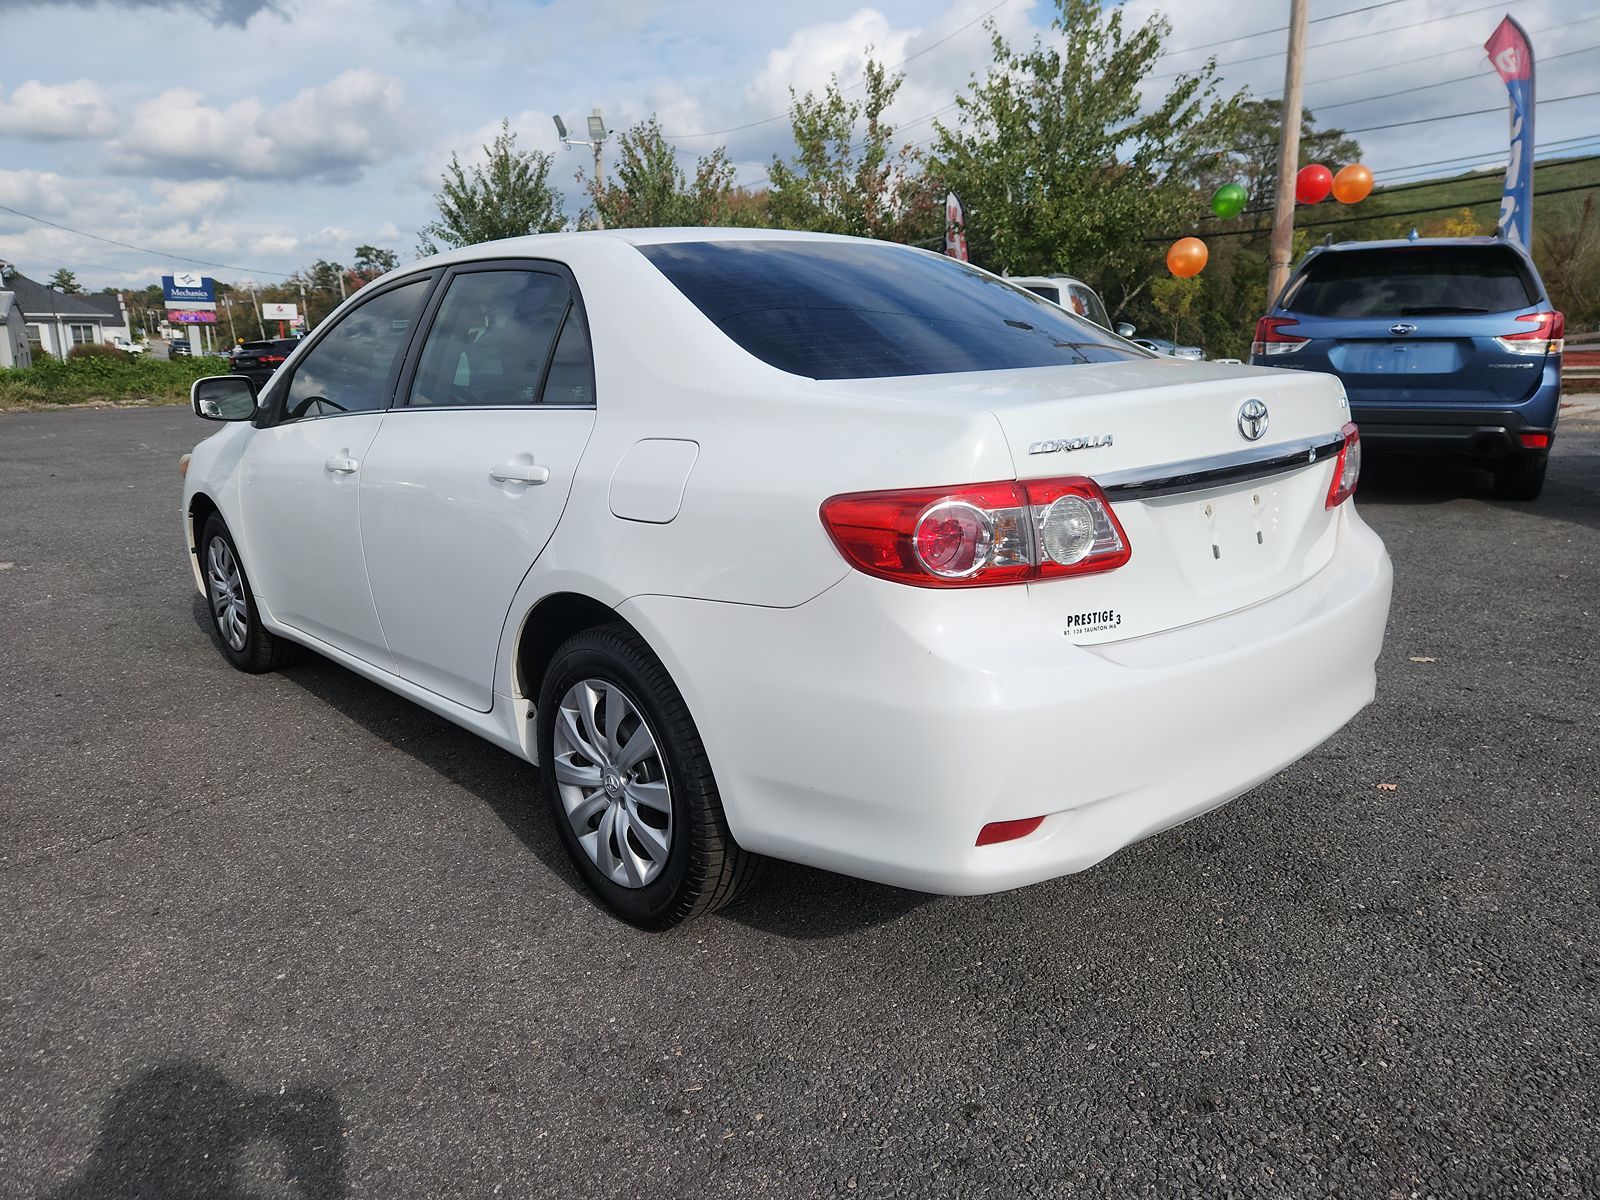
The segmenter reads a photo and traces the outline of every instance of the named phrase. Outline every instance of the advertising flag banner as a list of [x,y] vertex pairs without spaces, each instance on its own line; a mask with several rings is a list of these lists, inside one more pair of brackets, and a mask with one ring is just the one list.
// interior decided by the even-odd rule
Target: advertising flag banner
[[965,262],[970,261],[961,205],[954,193],[948,193],[946,200],[945,254]]
[[1507,88],[1510,108],[1510,150],[1498,223],[1499,236],[1532,251],[1531,213],[1533,190],[1535,91],[1535,72],[1531,45],[1523,28],[1508,14],[1484,45],[1489,59]]

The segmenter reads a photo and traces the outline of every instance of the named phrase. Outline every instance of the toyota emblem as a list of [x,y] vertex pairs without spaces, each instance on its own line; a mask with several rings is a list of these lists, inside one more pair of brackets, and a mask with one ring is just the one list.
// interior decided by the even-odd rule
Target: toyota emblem
[[1240,407],[1237,420],[1238,429],[1244,438],[1253,441],[1258,440],[1266,433],[1269,423],[1269,412],[1267,406],[1260,399],[1249,399]]

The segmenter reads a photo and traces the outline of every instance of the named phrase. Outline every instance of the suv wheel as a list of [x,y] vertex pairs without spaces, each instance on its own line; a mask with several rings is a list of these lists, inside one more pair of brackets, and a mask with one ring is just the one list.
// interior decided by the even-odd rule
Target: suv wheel
[[1531,501],[1538,498],[1544,485],[1548,461],[1548,451],[1517,455],[1493,466],[1494,494],[1497,499],[1515,501]]
[[559,648],[542,682],[537,710],[541,787],[564,846],[591,890],[616,915],[643,928],[662,929],[730,903],[752,879],[757,859],[737,846],[729,831],[710,764],[683,699],[657,658],[634,632],[623,625],[608,625],[578,633]]

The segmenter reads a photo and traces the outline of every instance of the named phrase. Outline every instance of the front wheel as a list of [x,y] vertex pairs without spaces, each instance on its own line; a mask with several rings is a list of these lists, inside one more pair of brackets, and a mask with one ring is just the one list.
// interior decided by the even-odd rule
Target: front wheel
[[265,673],[284,665],[290,660],[293,648],[291,644],[275,636],[262,625],[235,543],[221,517],[213,513],[204,524],[200,539],[199,558],[213,628],[225,656],[236,668],[249,673]]
[[1527,454],[1521,454],[1494,465],[1494,494],[1497,499],[1515,501],[1531,501],[1538,498],[1544,485],[1549,455],[1547,451]]
[[564,845],[591,890],[616,915],[643,928],[662,929],[730,903],[751,880],[757,859],[739,847],[729,831],[710,764],[683,699],[659,660],[630,628],[614,624],[580,632],[559,648],[542,682],[538,706],[538,741],[543,793]]

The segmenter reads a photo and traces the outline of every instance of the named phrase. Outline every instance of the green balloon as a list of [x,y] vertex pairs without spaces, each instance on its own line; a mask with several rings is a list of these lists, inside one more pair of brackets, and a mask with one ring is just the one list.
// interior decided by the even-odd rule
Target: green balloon
[[1248,197],[1244,188],[1236,183],[1229,183],[1218,188],[1211,200],[1211,209],[1218,218],[1231,218],[1240,214],[1246,206]]

